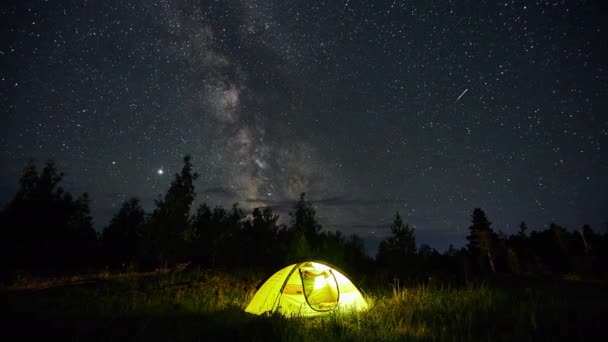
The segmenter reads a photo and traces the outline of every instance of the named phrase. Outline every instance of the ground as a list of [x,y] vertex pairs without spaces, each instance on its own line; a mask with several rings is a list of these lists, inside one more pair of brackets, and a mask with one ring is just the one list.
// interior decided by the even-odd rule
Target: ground
[[370,306],[370,311],[358,314],[337,313],[315,318],[288,318],[277,316],[261,317],[249,314],[243,310],[268,273],[189,270],[175,273],[136,273],[116,275],[107,273],[94,275],[46,279],[25,278],[1,290],[3,335],[10,334],[22,339],[59,337],[71,340],[164,340],[285,340],[308,341],[363,340],[587,340],[601,335],[608,312],[608,293],[605,282],[580,280],[576,277],[534,280],[518,278],[479,281],[456,285],[428,283],[397,288],[389,283],[361,287]]

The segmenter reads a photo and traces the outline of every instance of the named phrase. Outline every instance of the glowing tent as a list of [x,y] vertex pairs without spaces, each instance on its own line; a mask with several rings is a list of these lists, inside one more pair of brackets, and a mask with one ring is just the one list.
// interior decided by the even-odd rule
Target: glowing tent
[[337,310],[342,311],[362,311],[367,309],[367,303],[356,286],[341,272],[331,265],[318,261],[308,261],[288,266],[280,270],[270,277],[259,289],[244,311],[259,315],[277,312],[287,316],[314,316]]

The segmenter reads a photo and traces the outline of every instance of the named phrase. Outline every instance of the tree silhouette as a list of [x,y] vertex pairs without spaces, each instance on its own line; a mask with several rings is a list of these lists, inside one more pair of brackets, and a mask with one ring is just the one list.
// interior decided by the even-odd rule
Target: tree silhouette
[[379,265],[383,266],[395,273],[401,275],[411,272],[411,268],[415,263],[416,248],[415,229],[404,223],[399,213],[396,213],[390,228],[392,236],[382,241],[379,246],[378,253],[376,258]]
[[240,257],[244,247],[244,238],[241,231],[241,222],[245,215],[239,207],[237,202],[234,204],[230,213],[221,207],[217,207],[212,210],[204,203],[200,205],[192,219],[191,231],[186,235],[190,246],[191,255],[194,262],[211,267],[220,266],[233,266],[242,261]]
[[279,228],[277,223],[279,216],[274,214],[269,206],[264,208],[254,208],[250,218],[244,222],[243,227],[244,239],[245,243],[244,250],[247,251],[248,260],[248,264],[254,266],[259,266],[268,267],[277,265],[276,259],[279,253],[277,234]]
[[570,233],[563,227],[555,223],[551,223],[548,229],[536,235],[536,250],[540,256],[541,260],[554,272],[559,272],[570,271],[569,259],[570,243]]
[[346,241],[344,245],[345,253],[345,258],[344,265],[345,269],[353,270],[353,272],[358,271],[362,274],[359,275],[365,274],[369,275],[373,269],[373,259],[366,254],[365,249],[364,240],[359,236],[353,233]]
[[305,200],[305,193],[301,193],[300,200],[295,205],[293,209],[295,209],[289,213],[290,219],[290,229],[294,230],[294,231],[303,233],[305,237],[308,241],[313,242],[318,236],[322,229],[322,226],[316,221],[316,212],[311,202]]
[[470,233],[467,237],[468,242],[467,247],[472,256],[478,260],[481,266],[483,266],[483,260],[487,261],[489,268],[493,273],[496,272],[494,264],[494,251],[496,247],[497,236],[490,227],[491,223],[487,218],[485,212],[479,208],[475,208],[472,215],[472,224],[469,228]]
[[326,231],[319,234],[316,244],[313,249],[313,257],[323,260],[326,260],[337,266],[344,266],[346,259],[346,247],[347,241],[344,235],[339,231]]
[[193,261],[201,265],[214,267],[220,258],[220,254],[224,238],[224,226],[228,216],[226,210],[218,206],[212,210],[207,204],[203,203],[198,208],[192,220],[192,230],[189,237],[193,259]]
[[289,238],[288,249],[286,258],[287,262],[298,262],[312,257],[315,253],[315,248],[319,243],[319,237],[322,227],[316,220],[316,212],[310,201],[305,201],[305,193],[301,193],[300,199],[294,206],[293,211],[289,212],[290,219],[289,230]]
[[[6,280],[21,271],[43,274],[82,271],[98,266],[97,260],[102,256],[105,264],[115,268],[132,264],[145,267],[162,265],[171,266],[183,259],[208,267],[233,267],[276,268],[283,262],[299,262],[306,259],[319,258],[349,270],[366,274],[373,273],[373,261],[365,254],[363,240],[357,236],[347,237],[339,231],[324,231],[316,218],[316,211],[303,192],[289,214],[289,225],[279,225],[279,216],[274,214],[271,208],[255,208],[248,217],[235,203],[229,211],[219,206],[211,210],[204,202],[191,217],[190,208],[196,196],[194,182],[198,176],[193,170],[190,156],[185,156],[182,171],[177,173],[165,195],[158,199],[154,211],[147,218],[136,197],[126,201],[105,229],[99,241],[90,212],[90,199],[86,193],[76,197],[62,189],[63,173],[59,172],[52,161],[47,162],[39,173],[34,162],[29,162],[22,172],[14,198],[0,211],[0,280]],[[391,226],[391,236],[380,242],[375,265],[381,269],[379,276],[393,275],[428,281],[437,276],[447,279],[468,279],[475,264],[483,271],[500,272],[506,271],[522,276],[532,273],[548,275],[563,272],[573,272],[594,277],[605,276],[608,262],[608,233],[598,234],[585,224],[581,229],[567,229],[552,222],[546,230],[530,229],[523,221],[516,233],[508,237],[503,233],[496,234],[483,210],[474,208],[466,248],[457,249],[452,246],[443,255],[425,244],[416,248],[415,231],[396,213]]]
[[7,269],[20,269],[35,272],[62,272],[87,267],[93,264],[97,246],[97,235],[93,228],[89,207],[89,199],[86,193],[74,200],[71,194],[63,190],[59,185],[63,179],[64,174],[59,172],[52,161],[47,162],[39,174],[34,164],[31,160],[26,166],[19,181],[19,187],[13,199],[9,202],[0,215],[3,239],[2,252],[2,259]]
[[528,238],[527,237],[527,233],[528,229],[527,225],[523,220],[520,224],[519,229],[517,236],[522,239]]
[[180,173],[176,173],[167,192],[163,198],[156,201],[156,207],[152,214],[145,228],[146,246],[148,253],[146,253],[157,265],[170,266],[174,264],[183,257],[185,235],[190,224],[190,208],[196,196],[195,192],[194,181],[198,178],[198,174],[193,172],[190,155],[186,155],[183,160],[184,164]]
[[145,219],[145,213],[140,204],[139,199],[135,198],[131,198],[123,203],[120,209],[111,220],[109,225],[104,230],[101,237],[103,255],[106,262],[112,267],[119,267],[123,268],[131,264],[136,256],[143,230]]
[[212,211],[207,204],[203,203],[197,209],[192,218],[192,223],[190,228],[185,237],[189,245],[189,255],[192,261],[197,264],[206,266],[210,266],[216,237],[219,233],[212,232],[212,219],[213,215]]
[[95,262],[98,255],[99,247],[99,242],[98,235],[93,226],[93,219],[90,212],[90,199],[88,193],[85,192],[73,202],[67,204],[70,212],[67,226],[70,231],[66,235],[72,238],[71,245],[66,251],[69,253],[68,258],[71,262],[66,262],[65,265],[72,265],[89,268]]
[[285,263],[288,264],[300,262],[311,258],[313,254],[312,249],[305,234],[300,231],[294,231],[290,234],[288,246],[287,253],[285,257]]
[[238,203],[234,203],[230,212],[223,221],[221,225],[221,237],[219,247],[219,257],[220,265],[231,266],[241,265],[243,263],[241,251],[243,250],[244,244],[241,233],[242,221],[245,216],[242,210],[239,208]]

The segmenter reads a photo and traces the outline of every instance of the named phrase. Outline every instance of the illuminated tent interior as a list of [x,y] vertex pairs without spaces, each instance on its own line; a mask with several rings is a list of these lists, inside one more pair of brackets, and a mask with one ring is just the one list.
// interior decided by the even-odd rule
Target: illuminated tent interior
[[245,310],[247,312],[260,315],[273,313],[277,312],[286,316],[312,316],[319,315],[334,311],[362,311],[367,309],[367,303],[356,286],[341,272],[332,266],[320,261],[309,261],[288,266],[273,274],[259,289]]

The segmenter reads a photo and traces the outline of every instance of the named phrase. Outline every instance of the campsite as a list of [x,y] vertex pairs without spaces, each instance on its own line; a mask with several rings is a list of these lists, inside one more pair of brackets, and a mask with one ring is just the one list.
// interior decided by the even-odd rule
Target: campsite
[[[39,178],[34,164],[27,167],[20,181],[22,187],[2,214],[3,225],[11,234],[4,239],[2,285],[0,292],[3,332],[23,338],[59,337],[71,340],[202,340],[206,339],[331,341],[336,340],[523,340],[587,339],[601,333],[608,313],[608,294],[604,269],[606,236],[586,227],[581,232],[571,232],[557,225],[528,233],[524,222],[518,233],[507,237],[495,233],[485,211],[476,207],[472,213],[467,246],[441,252],[416,243],[416,231],[396,213],[389,228],[392,234],[380,243],[375,259],[368,255],[360,238],[322,229],[314,204],[302,194],[289,211],[290,221],[282,225],[270,207],[254,209],[248,217],[236,204],[230,212],[218,207],[212,210],[203,203],[192,217],[188,215],[196,189],[188,185],[196,177],[187,155],[182,169],[152,213],[146,216],[137,199],[127,200],[98,238],[91,233],[90,220],[82,220],[74,227],[72,215],[87,215],[80,203],[70,203],[58,189],[61,178],[53,164],[47,164]],[[64,247],[49,249],[48,240]],[[59,181],[48,185],[49,178]]]
[[465,1],[461,0],[7,0],[0,7],[0,342],[41,341],[499,341],[606,341],[608,309],[608,0]]

